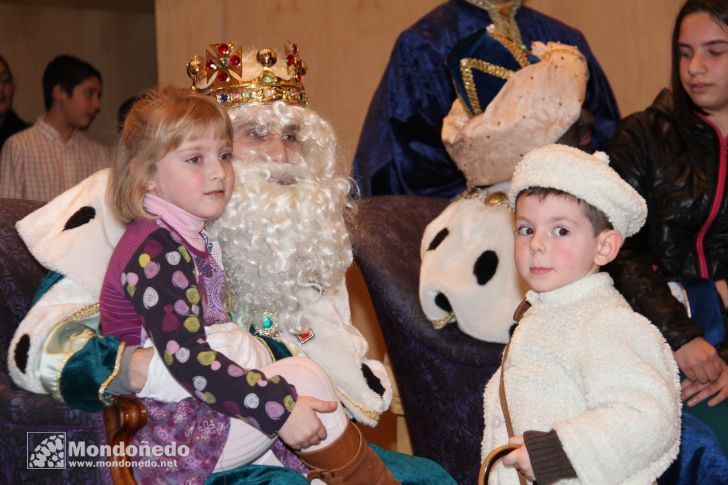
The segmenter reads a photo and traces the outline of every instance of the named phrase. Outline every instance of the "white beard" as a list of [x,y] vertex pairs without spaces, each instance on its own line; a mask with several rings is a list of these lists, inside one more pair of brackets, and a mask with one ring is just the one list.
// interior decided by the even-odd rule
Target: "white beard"
[[235,160],[236,186],[224,214],[209,230],[220,239],[229,288],[233,296],[233,311],[236,322],[246,325],[254,324],[260,328],[264,312],[272,313],[281,330],[296,333],[308,329],[308,323],[299,315],[308,302],[317,300],[323,292],[332,290],[343,281],[347,269],[352,261],[351,245],[344,218],[345,211],[352,207],[347,201],[350,184],[345,178],[318,177],[304,164],[286,164],[267,161]]

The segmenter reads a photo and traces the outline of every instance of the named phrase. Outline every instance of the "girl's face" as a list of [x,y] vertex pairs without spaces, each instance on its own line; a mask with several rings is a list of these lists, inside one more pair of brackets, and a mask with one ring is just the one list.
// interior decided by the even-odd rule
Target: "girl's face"
[[681,24],[678,41],[678,47],[680,54],[680,61],[679,68],[682,85],[694,103],[710,115],[719,114],[728,114],[728,26],[717,22],[705,12],[699,12],[685,16]]
[[156,164],[156,174],[148,184],[148,191],[161,198],[204,220],[216,219],[222,214],[231,195],[234,183],[234,174],[232,164],[232,147],[227,140],[214,137],[210,131],[204,136],[193,139],[187,138],[180,146],[164,155]]

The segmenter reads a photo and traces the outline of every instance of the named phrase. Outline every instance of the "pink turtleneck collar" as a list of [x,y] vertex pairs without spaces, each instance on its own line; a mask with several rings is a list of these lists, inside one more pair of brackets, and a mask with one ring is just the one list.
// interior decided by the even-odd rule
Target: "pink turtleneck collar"
[[206,221],[151,193],[147,193],[143,201],[143,206],[146,211],[152,214],[157,215],[197,250],[203,251],[205,248],[205,243],[200,233],[203,229]]

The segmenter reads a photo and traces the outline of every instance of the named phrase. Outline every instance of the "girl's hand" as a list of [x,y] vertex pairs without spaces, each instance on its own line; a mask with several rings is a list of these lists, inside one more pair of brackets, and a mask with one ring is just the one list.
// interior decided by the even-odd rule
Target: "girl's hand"
[[697,337],[684,345],[673,353],[679,368],[690,381],[695,381],[702,384],[713,383],[720,375],[723,369],[722,364],[724,364],[716,350],[712,345],[701,337]]
[[299,396],[293,410],[278,434],[282,441],[295,450],[300,450],[318,444],[328,436],[325,428],[316,414],[316,412],[323,413],[330,413],[337,409],[338,403],[334,401],[324,401],[308,396]]
[[515,444],[521,446],[504,457],[502,461],[504,465],[513,466],[527,479],[530,481],[535,481],[535,478],[527,449],[524,445],[524,441],[522,436],[518,435],[519,436],[514,436],[509,440],[509,444]]
[[140,392],[145,386],[150,365],[154,352],[154,348],[146,348],[138,347],[133,353],[129,365],[129,379],[130,385],[136,392]]
[[693,407],[709,397],[714,396],[706,403],[711,407],[716,405],[728,398],[728,365],[725,361],[721,360],[722,371],[718,379],[712,382],[706,383],[701,383],[697,381],[686,378],[681,383],[681,399],[686,400],[689,407]]

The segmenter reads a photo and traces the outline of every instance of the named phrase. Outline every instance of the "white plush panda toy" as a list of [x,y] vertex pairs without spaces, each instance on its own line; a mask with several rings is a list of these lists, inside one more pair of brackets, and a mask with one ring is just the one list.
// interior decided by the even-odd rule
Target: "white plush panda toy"
[[582,109],[588,73],[585,57],[574,47],[553,43],[544,44],[536,41],[531,50],[540,60],[513,73],[484,111],[476,116],[469,114],[460,99],[456,99],[443,123],[442,136],[443,143],[458,167],[464,174],[469,188],[426,227],[421,244],[421,260],[419,296],[423,312],[437,329],[454,321],[462,332],[480,340],[501,343],[508,341],[514,311],[528,289],[517,273],[514,260],[512,211],[505,197],[515,165],[531,149],[561,140],[583,119]]
[[[19,221],[16,225],[17,230],[31,253],[44,267],[66,276],[50,288],[30,310],[17,329],[11,341],[8,354],[8,367],[10,376],[18,386],[33,392],[57,394],[48,388],[58,385],[41,376],[43,351],[52,330],[67,317],[81,309],[97,303],[107,264],[115,246],[125,229],[111,214],[105,200],[108,168],[94,174]],[[67,350],[60,346],[58,353]]]

